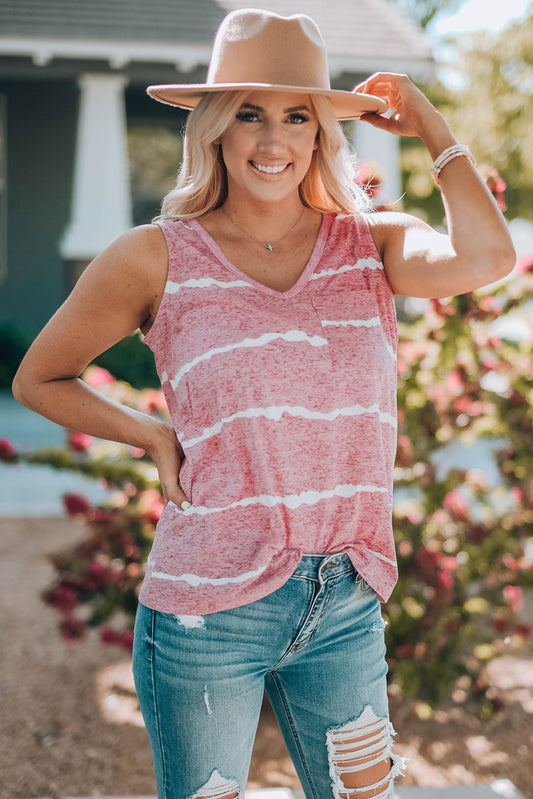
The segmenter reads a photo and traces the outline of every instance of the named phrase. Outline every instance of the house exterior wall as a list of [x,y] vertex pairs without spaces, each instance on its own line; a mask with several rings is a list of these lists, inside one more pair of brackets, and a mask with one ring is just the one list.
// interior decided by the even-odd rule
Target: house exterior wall
[[[34,336],[64,300],[72,285],[72,276],[68,273],[70,266],[61,256],[61,246],[72,217],[72,206],[80,89],[77,80],[63,80],[47,81],[0,81],[0,97],[5,99],[7,138],[7,254],[4,272],[0,273],[0,324],[11,324]],[[186,112],[158,104],[146,95],[144,85],[134,84],[126,88],[125,97],[128,126],[144,124],[152,128],[165,128],[178,138],[186,122]],[[133,221],[138,224],[145,223],[158,212],[162,197],[155,192],[140,205],[146,210]],[[169,180],[173,180],[179,164],[177,160],[170,165]],[[106,201],[106,189],[102,186],[102,203]]]
[[59,243],[70,215],[71,191],[78,106],[78,89],[75,83],[0,81],[0,94],[5,96],[6,104],[8,168],[7,173],[7,269],[0,286],[0,322],[12,323],[30,333],[35,334],[64,299],[62,262],[59,253]]

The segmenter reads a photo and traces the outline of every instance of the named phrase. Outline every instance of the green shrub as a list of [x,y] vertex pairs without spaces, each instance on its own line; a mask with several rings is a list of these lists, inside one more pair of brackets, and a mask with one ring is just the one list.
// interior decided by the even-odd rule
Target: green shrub
[[8,323],[2,323],[0,326],[0,350],[1,354],[0,365],[0,388],[10,388],[17,369],[31,342],[31,336],[14,324]]
[[153,355],[149,349],[142,341],[139,333],[135,333],[122,340],[95,359],[94,363],[106,369],[119,380],[125,381],[135,388],[139,389],[160,387],[159,381],[155,366]]

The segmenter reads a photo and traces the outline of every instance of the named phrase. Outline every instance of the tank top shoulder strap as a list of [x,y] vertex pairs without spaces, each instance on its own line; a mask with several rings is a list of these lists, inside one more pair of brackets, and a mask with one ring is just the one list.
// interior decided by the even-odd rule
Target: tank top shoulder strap
[[174,280],[178,277],[180,269],[184,262],[184,257],[187,247],[196,239],[196,235],[187,220],[162,219],[155,222],[161,229],[166,241],[168,252],[168,280]]
[[354,217],[357,227],[358,234],[362,243],[364,243],[364,246],[373,253],[375,258],[381,262],[381,257],[377,249],[371,230],[371,224],[368,218],[368,215],[361,213]]
[[370,228],[370,224],[366,214],[360,213],[354,214],[338,214],[335,219],[335,225],[342,238],[350,238],[353,247],[352,252],[358,258],[373,258],[381,263],[381,257],[376,247]]

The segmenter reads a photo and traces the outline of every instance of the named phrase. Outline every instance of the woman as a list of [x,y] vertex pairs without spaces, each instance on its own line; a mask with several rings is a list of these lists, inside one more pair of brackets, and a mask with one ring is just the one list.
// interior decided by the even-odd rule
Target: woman
[[[153,749],[159,797],[235,799],[243,795],[264,689],[268,692],[307,797],[389,797],[404,763],[391,752],[393,731],[388,719],[384,641],[380,604],[390,596],[397,575],[391,527],[392,473],[395,448],[396,329],[393,294],[435,298],[465,292],[503,277],[514,265],[514,252],[501,215],[475,169],[468,149],[457,144],[444,119],[406,76],[378,73],[349,93],[330,90],[324,44],[313,21],[301,14],[287,18],[254,9],[230,13],[218,31],[206,85],[149,87],[155,99],[190,108],[184,162],[176,188],[165,199],[158,222],[129,231],[92,262],[69,297],[32,345],[14,381],[17,400],[67,427],[143,448],[156,463],[166,503],[147,565],[136,622],[134,668],[137,691]],[[434,161],[433,173],[442,190],[449,232],[443,236],[409,215],[395,213],[362,214],[364,199],[355,185],[337,119],[358,117],[393,134],[420,136]],[[153,351],[172,419],[172,427],[103,398],[77,378],[94,357],[139,327]]]

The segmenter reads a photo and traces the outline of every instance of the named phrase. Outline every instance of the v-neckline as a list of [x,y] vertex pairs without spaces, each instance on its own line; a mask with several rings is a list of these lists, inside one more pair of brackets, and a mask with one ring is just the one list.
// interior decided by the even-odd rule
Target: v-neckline
[[225,255],[215,240],[207,231],[196,218],[187,220],[187,224],[192,227],[211,250],[219,262],[233,274],[244,280],[254,287],[271,296],[289,298],[299,293],[307,283],[323,253],[332,222],[332,213],[323,215],[313,250],[307,263],[296,282],[286,292],[274,289],[251,277],[233,264]]

